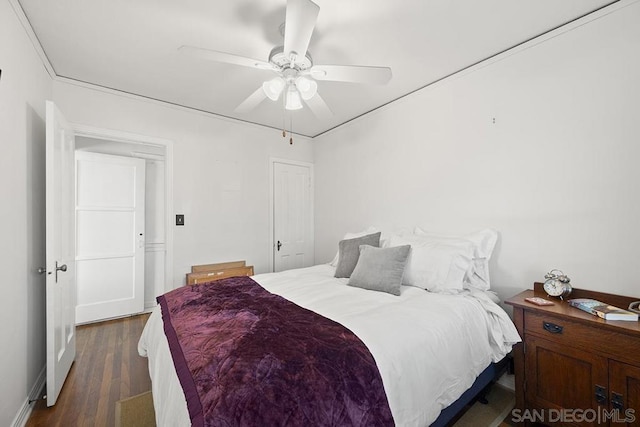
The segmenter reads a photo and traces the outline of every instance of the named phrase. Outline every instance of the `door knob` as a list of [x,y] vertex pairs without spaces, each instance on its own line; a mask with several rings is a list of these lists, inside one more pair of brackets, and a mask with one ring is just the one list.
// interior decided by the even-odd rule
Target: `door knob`
[[282,244],[278,239],[277,244],[277,250],[280,251],[280,249],[282,245]]
[[66,272],[67,270],[67,265],[65,264],[58,266],[58,262],[56,260],[55,275],[55,281],[57,284],[58,278],[58,271]]

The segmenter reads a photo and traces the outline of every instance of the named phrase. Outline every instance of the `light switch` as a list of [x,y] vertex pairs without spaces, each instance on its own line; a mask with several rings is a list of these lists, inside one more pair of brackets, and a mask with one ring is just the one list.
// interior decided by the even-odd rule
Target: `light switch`
[[176,214],[176,226],[184,226],[184,214]]

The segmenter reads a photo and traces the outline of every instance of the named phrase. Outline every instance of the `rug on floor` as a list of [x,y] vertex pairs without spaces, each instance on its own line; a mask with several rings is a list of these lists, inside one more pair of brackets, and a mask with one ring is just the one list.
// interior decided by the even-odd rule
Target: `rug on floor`
[[156,425],[153,401],[151,391],[150,391],[125,399],[116,402],[115,413],[115,427],[155,427]]

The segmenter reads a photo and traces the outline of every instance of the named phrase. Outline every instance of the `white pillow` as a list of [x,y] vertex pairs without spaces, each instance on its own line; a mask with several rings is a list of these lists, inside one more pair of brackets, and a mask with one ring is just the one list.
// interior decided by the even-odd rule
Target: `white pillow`
[[466,287],[482,290],[490,290],[489,261],[496,244],[498,236],[496,230],[486,229],[477,232],[462,236],[458,236],[444,235],[427,232],[417,227],[414,230],[416,236],[423,237],[429,241],[440,242],[455,244],[468,242],[472,243],[474,248],[473,257],[473,268],[468,273],[464,281]]
[[457,293],[463,289],[464,279],[473,266],[474,245],[469,241],[465,242],[452,242],[431,240],[419,235],[401,236],[393,234],[389,239],[389,247],[411,245],[411,252],[408,259],[403,278],[403,284],[423,288],[432,292],[445,293]]
[[[375,233],[379,231],[374,227],[370,227],[365,230],[360,232],[356,232],[346,233],[343,238],[342,240],[345,240],[352,239]],[[333,260],[329,263],[331,266],[336,267],[338,263],[339,257],[339,251],[338,251],[335,256]]]

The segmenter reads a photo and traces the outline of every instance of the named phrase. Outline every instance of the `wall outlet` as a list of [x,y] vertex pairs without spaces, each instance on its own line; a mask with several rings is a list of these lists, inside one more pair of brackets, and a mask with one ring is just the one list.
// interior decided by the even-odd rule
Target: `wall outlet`
[[176,214],[176,226],[184,226],[184,214]]

